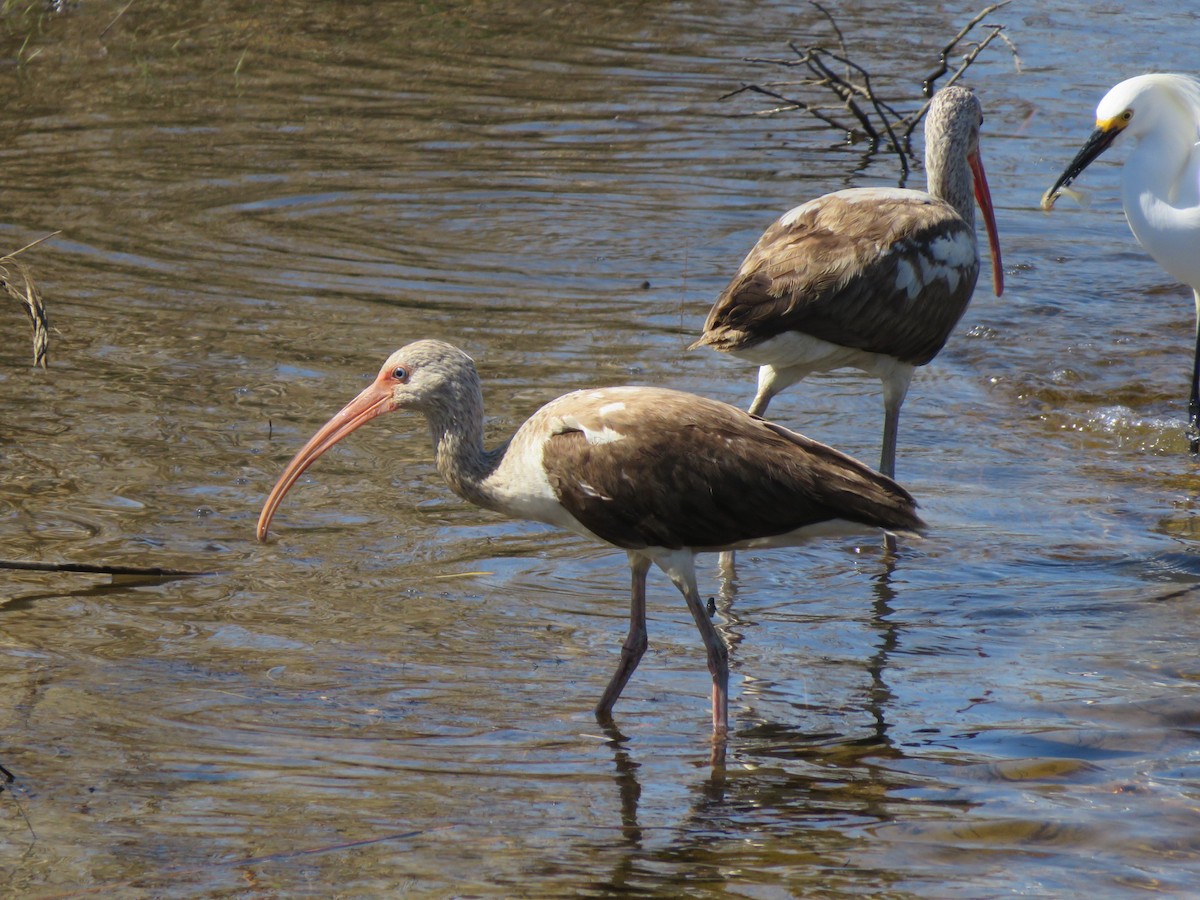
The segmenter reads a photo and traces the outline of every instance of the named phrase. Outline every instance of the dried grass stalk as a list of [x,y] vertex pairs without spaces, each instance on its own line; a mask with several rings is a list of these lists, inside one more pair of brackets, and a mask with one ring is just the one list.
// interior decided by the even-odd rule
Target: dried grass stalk
[[49,338],[49,326],[43,299],[29,267],[15,257],[21,253],[59,233],[55,232],[0,258],[0,285],[9,296],[23,305],[31,322],[34,365],[47,368]]

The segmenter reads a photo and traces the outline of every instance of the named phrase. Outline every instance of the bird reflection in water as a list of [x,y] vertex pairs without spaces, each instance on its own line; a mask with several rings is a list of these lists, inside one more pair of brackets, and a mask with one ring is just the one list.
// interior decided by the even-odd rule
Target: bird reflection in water
[[604,888],[621,893],[636,891],[639,883],[661,858],[695,858],[694,878],[719,883],[728,878],[728,869],[715,861],[729,842],[728,834],[747,830],[738,820],[752,819],[759,810],[770,810],[772,821],[778,825],[780,814],[792,810],[791,826],[811,840],[809,851],[816,859],[828,851],[834,858],[844,851],[845,832],[830,823],[853,821],[858,828],[865,821],[890,822],[896,817],[893,804],[905,802],[892,768],[881,762],[903,759],[905,753],[889,739],[888,707],[893,695],[884,678],[890,657],[899,647],[899,630],[892,619],[896,591],[892,581],[896,562],[890,561],[872,579],[873,606],[869,625],[878,634],[874,652],[864,665],[872,680],[865,706],[872,718],[871,733],[855,739],[813,734],[784,723],[766,722],[739,731],[732,743],[715,742],[707,771],[692,785],[692,800],[686,814],[666,831],[671,840],[658,847],[640,823],[639,810],[646,770],[630,740],[614,727],[604,729],[613,757],[613,779],[620,802],[620,848],[605,842],[604,849],[619,852]]

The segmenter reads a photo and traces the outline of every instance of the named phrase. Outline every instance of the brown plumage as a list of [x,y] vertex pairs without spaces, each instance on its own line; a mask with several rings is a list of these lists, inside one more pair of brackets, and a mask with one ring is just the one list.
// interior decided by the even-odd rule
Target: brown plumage
[[930,192],[887,188],[850,189],[831,193],[791,210],[764,233],[709,312],[702,335],[692,347],[708,346],[760,365],[758,390],[749,411],[762,416],[774,395],[812,372],[851,366],[878,376],[884,384],[885,421],[880,470],[893,476],[899,412],[915,367],[928,363],[940,351],[971,300],[979,270],[972,191],[982,210],[991,246],[995,292],[1003,292],[1003,277],[991,201],[977,146],[982,113],[974,94],[964,88],[948,87],[936,94],[926,121],[926,163]]
[[632,573],[630,629],[618,668],[595,711],[602,721],[611,718],[612,708],[646,648],[645,581],[650,564],[658,565],[682,591],[704,642],[713,679],[713,733],[727,731],[727,648],[709,618],[695,582],[694,557],[698,551],[794,545],[816,535],[860,533],[873,528],[916,531],[923,527],[911,496],[893,481],[840,452],[724,404],[690,394],[657,388],[623,387],[578,391],[551,401],[531,416],[502,447],[484,450],[482,391],[474,364],[460,349],[438,341],[419,341],[393,353],[371,385],[319,430],[288,464],[263,506],[257,534],[264,541],[278,503],[308,466],[335,443],[376,416],[402,408],[425,413],[432,431],[437,467],[455,493],[476,504],[515,517],[548,523],[626,549]]
[[889,197],[881,191],[875,194],[869,209],[836,193],[800,208],[798,213],[774,223],[759,240],[709,314],[702,338],[694,344],[734,353],[789,331],[799,331],[835,345],[892,356],[912,366],[925,365],[940,351],[969,303],[979,270],[978,257],[966,258],[953,285],[945,278],[930,279],[917,294],[910,292],[900,270],[916,257],[920,268],[932,270],[941,264],[930,250],[940,241],[973,241],[969,225],[947,204],[932,197]]
[[[713,550],[764,542],[799,528],[839,519],[867,526],[908,530],[918,527],[910,497],[866,466],[836,450],[774,424],[733,410],[726,404],[682,392],[655,388],[608,388],[568,395],[574,427],[548,437],[542,464],[559,503],[594,535],[619,547]],[[595,444],[588,435],[607,430],[624,438]]]

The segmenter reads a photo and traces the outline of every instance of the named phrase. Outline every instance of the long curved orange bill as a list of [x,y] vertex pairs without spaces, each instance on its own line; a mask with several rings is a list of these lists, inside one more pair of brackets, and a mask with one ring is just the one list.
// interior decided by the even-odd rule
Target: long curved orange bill
[[266,539],[271,521],[277,508],[290,488],[314,461],[332,446],[375,417],[394,410],[392,385],[381,375],[315,433],[289,463],[266,499],[257,524],[257,539],[262,542]]
[[967,156],[972,173],[975,198],[983,214],[984,222],[988,237],[992,262],[994,291],[997,298],[1003,294],[1004,279],[998,234],[990,192],[980,154],[978,151]]

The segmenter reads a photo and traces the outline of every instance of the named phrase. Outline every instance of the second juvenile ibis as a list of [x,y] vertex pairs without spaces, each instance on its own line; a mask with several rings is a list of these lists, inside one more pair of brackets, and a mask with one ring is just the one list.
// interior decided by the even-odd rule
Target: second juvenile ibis
[[551,524],[625,550],[632,574],[630,625],[619,665],[596,708],[597,719],[610,722],[612,709],[647,647],[645,583],[650,564],[657,565],[681,591],[705,645],[712,682],[712,719],[714,736],[727,732],[728,647],[710,620],[697,586],[694,557],[697,552],[796,545],[814,536],[860,533],[867,530],[916,531],[923,527],[911,495],[890,479],[838,451],[725,404],[688,393],[649,387],[609,387],[568,393],[537,410],[504,445],[484,450],[482,389],[474,362],[462,350],[441,341],[421,340],[396,351],[386,360],[374,381],[315,434],[287,465],[263,506],[257,528],[258,539],[265,541],[272,518],[286,493],[306,469],[330,447],[376,416],[404,408],[425,414],[431,430],[437,469],[456,494],[479,506],[513,517]]
[[1003,292],[1003,273],[993,208],[979,149],[982,108],[971,90],[950,85],[934,95],[925,122],[925,162],[929,191],[870,187],[839,190],[798,206],[779,218],[759,239],[709,313],[702,336],[692,346],[707,346],[759,365],[758,388],[749,412],[762,416],[774,395],[811,373],[852,366],[878,377],[883,383],[885,418],[879,471],[894,478],[899,414],[915,368],[931,361],[942,348],[972,299],[979,268],[973,203],[978,201],[989,239],[996,296]]
[[1189,408],[1188,438],[1192,454],[1200,453],[1200,142],[1200,80],[1185,75],[1156,73],[1129,78],[1110,89],[1097,106],[1095,130],[1041,201],[1042,209],[1051,210],[1058,196],[1104,151],[1119,140],[1136,144],[1122,169],[1122,204],[1129,225],[1137,241],[1170,276],[1189,286],[1194,294],[1197,320]]

